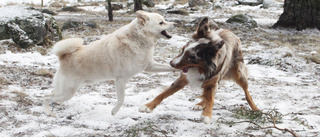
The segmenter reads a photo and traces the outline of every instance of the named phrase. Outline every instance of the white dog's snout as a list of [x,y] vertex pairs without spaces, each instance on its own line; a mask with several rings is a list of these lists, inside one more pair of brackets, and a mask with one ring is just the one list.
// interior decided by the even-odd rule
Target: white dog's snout
[[168,22],[166,23],[170,25],[170,28],[174,28],[177,27],[178,24],[174,22]]
[[173,22],[172,21],[172,26],[175,27],[179,26],[178,25],[177,23]]
[[177,27],[178,25],[178,23],[174,22],[173,23],[174,27]]

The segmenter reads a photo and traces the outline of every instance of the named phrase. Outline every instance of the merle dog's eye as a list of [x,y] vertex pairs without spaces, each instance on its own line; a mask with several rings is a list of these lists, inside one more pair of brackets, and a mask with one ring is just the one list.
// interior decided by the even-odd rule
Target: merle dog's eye
[[187,60],[192,61],[190,60],[195,60],[196,58],[194,54],[190,54],[187,58]]
[[164,24],[163,20],[162,22],[158,23],[161,25]]
[[195,55],[193,54],[192,54],[188,57],[191,59],[195,59]]

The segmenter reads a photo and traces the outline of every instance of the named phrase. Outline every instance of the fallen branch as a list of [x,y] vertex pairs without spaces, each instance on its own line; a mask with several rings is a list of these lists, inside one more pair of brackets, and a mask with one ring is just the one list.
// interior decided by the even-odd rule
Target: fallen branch
[[[276,123],[281,120],[282,117],[285,116],[278,112],[274,109],[267,112],[266,113],[261,111],[254,111],[243,108],[241,108],[239,113],[245,116],[249,115],[248,116],[248,118],[246,118],[251,120],[239,121],[237,122],[225,120],[225,119],[221,117],[217,120],[219,121],[219,119],[223,121],[220,121],[226,123],[233,125],[231,124],[242,123],[249,123],[253,124],[257,126],[261,129],[269,129],[273,128],[279,130],[283,132],[287,132],[291,133],[294,137],[298,137],[292,129],[282,128],[278,128],[280,127],[276,126]],[[263,120],[259,122],[264,122],[268,121],[270,122],[274,125],[265,127],[259,125],[258,123],[253,121],[258,119],[261,118],[266,118],[267,120]],[[263,115],[267,116],[268,117],[263,117]],[[271,120],[269,121],[268,119],[269,119]]]
[[166,131],[162,130],[158,127],[156,125],[152,125],[151,121],[150,123],[149,121],[145,127],[137,128],[133,128],[128,130],[127,129],[125,133],[127,137],[134,137],[139,136],[138,133],[141,132],[150,133],[159,132],[161,133],[166,137],[168,136],[166,135],[167,133]]

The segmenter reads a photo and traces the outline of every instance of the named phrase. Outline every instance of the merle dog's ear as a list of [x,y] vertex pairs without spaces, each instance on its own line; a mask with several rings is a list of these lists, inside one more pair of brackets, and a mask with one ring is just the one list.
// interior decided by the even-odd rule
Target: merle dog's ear
[[207,80],[211,78],[212,78],[216,71],[217,66],[215,65],[217,64],[213,63],[211,59],[210,60],[206,60],[205,62],[206,66],[204,71],[205,73],[204,72],[205,78],[205,80]]
[[138,22],[143,25],[149,20],[148,16],[147,16],[145,11],[139,10],[136,12],[137,19],[138,17]]
[[214,53],[215,53],[221,49],[225,43],[224,40],[222,40],[218,42],[214,41],[209,42],[208,46],[206,51],[211,54]]
[[209,42],[208,46],[205,50],[205,54],[204,58],[206,67],[205,70],[205,79],[207,80],[213,77],[213,75],[216,73],[217,69],[216,71],[217,67],[216,65],[212,60],[212,58],[217,55],[217,52],[222,48],[225,43],[224,40],[222,40],[218,42]]
[[210,28],[213,30],[218,30],[220,28],[216,22],[212,20],[209,20]]
[[208,23],[209,21],[208,17],[204,17],[199,23],[199,25],[198,23],[199,27]]
[[219,42],[214,45],[219,49],[221,49],[224,44],[225,44],[224,40],[223,40]]
[[197,29],[196,36],[194,37],[200,38],[204,38],[208,35],[207,34],[210,30],[210,26],[208,17],[204,17],[206,18],[203,18],[201,22],[199,24]]

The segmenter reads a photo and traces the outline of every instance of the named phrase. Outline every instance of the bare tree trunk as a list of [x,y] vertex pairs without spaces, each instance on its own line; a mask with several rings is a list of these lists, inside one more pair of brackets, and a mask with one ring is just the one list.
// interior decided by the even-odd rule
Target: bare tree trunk
[[320,30],[320,0],[285,0],[284,7],[284,11],[280,17],[276,24],[273,25],[274,28],[279,27],[295,28],[300,31],[301,30],[308,28],[316,28]]
[[111,0],[108,0],[108,13],[109,21],[113,21],[113,9],[111,4]]
[[43,6],[43,0],[41,0],[41,10]]
[[143,10],[142,5],[142,0],[134,0],[134,12],[138,11],[139,10]]

